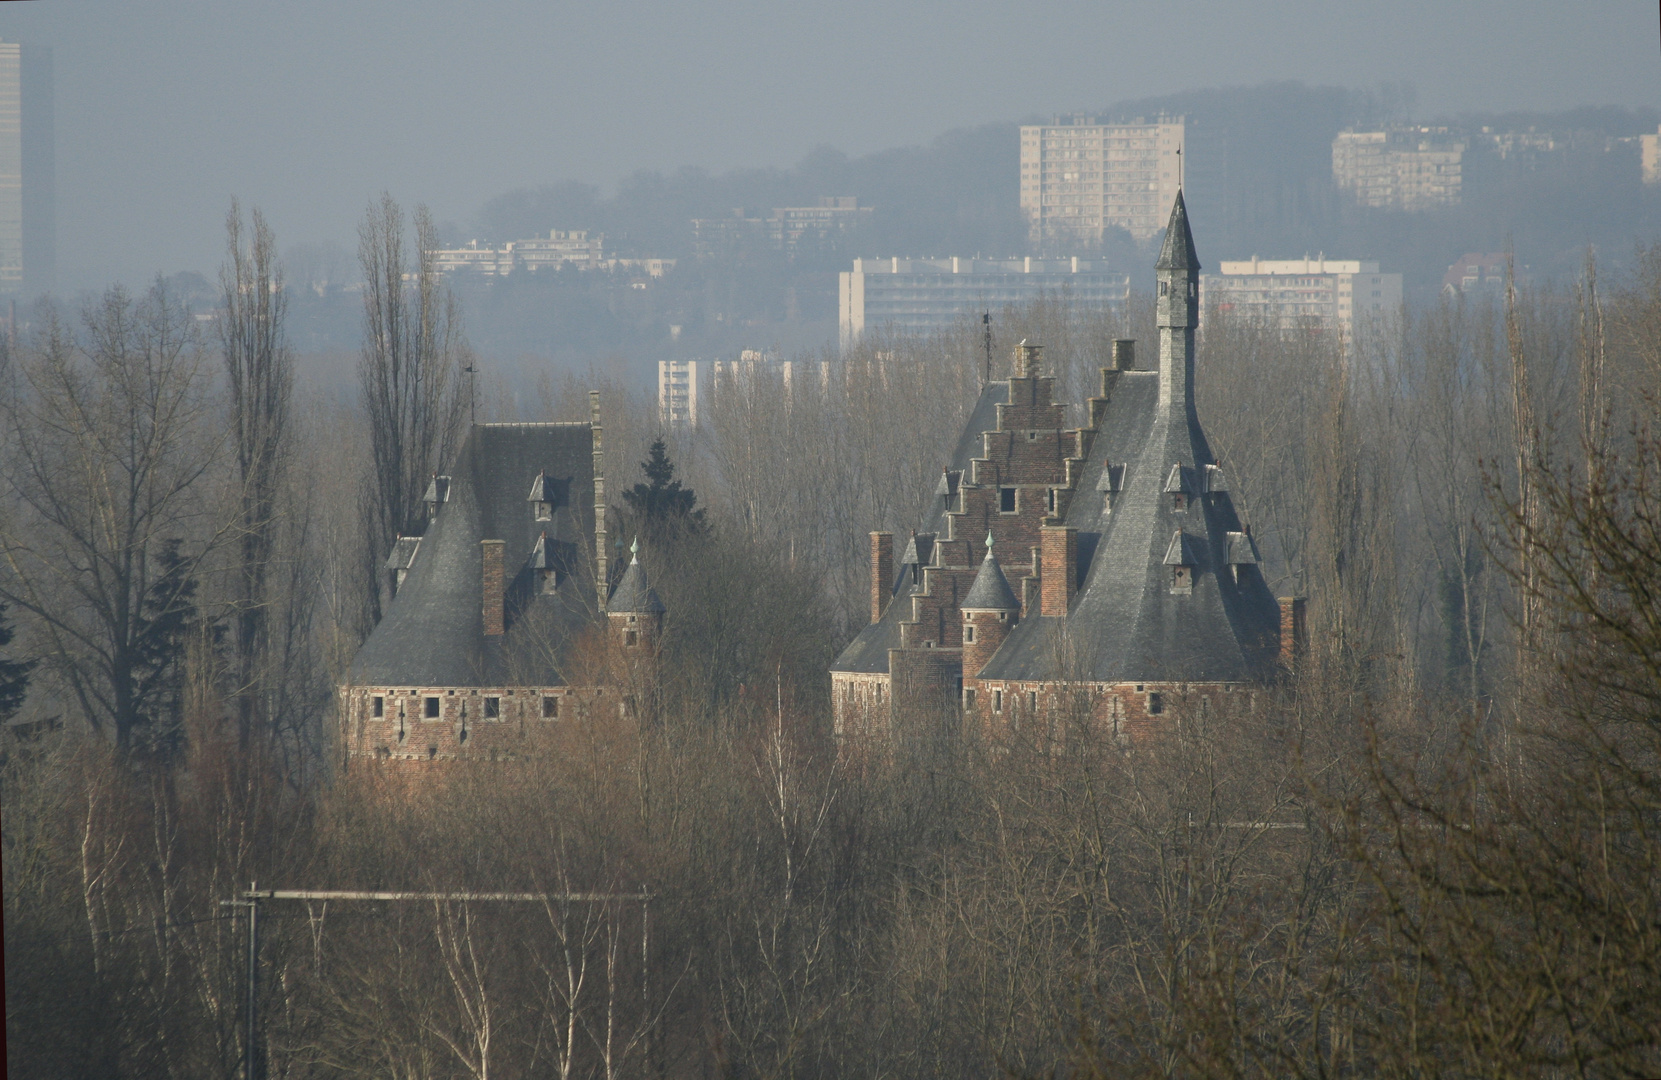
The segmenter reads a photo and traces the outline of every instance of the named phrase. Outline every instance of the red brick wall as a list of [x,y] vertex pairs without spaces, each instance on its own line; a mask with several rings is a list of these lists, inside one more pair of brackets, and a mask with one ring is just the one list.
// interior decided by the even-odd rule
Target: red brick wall
[[[621,716],[619,692],[600,687],[348,687],[341,694],[347,758],[384,761],[492,760],[521,758],[551,753],[575,731],[592,732],[598,726],[609,731],[633,719]],[[553,696],[559,701],[558,718],[542,717],[543,696]],[[425,700],[431,696],[439,699],[440,715],[435,719],[425,718]],[[385,714],[379,719],[372,716],[373,697],[382,696]],[[486,717],[486,697],[499,699],[498,716]]]
[[1304,598],[1283,597],[1279,599],[1280,611],[1280,662],[1290,668],[1302,657],[1307,647],[1306,602]]
[[962,671],[966,681],[978,675],[1007,637],[1014,624],[1015,613],[1008,613],[1001,621],[998,613],[987,611],[964,612],[964,624],[974,626],[975,638],[973,642],[964,641],[962,645]]

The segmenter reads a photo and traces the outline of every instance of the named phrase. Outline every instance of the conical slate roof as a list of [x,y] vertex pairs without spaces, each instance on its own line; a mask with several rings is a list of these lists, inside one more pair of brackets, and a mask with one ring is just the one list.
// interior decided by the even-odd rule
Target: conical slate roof
[[1177,270],[1197,271],[1201,268],[1189,224],[1183,197],[1179,189],[1172,210],[1161,252],[1155,267],[1156,271]]
[[645,572],[638,562],[637,543],[632,550],[631,561],[607,604],[607,613],[631,613],[660,614],[665,612],[666,608],[654,590],[650,587]]
[[1021,608],[993,553],[989,534],[986,554],[981,567],[969,591],[961,603],[961,609],[972,610],[1017,611]]

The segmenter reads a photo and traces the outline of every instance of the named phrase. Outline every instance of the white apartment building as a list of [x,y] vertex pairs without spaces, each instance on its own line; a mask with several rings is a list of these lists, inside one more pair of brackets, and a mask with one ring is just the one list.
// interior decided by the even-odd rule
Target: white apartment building
[[737,359],[680,359],[659,361],[658,386],[660,420],[664,425],[695,427],[705,420],[718,394],[749,386],[760,376],[780,378],[787,408],[792,395],[796,376],[807,374],[810,365],[817,366],[821,389],[828,385],[829,365],[825,362],[782,360],[775,355],[757,350],[743,350]]
[[567,266],[580,270],[609,269],[603,254],[603,234],[590,235],[586,230],[550,230],[549,236],[508,242],[500,248],[482,246],[476,240],[456,249],[443,249],[430,252],[439,271],[446,273],[462,271],[504,276],[520,268],[532,271]]
[[1661,128],[1658,133],[1639,136],[1642,181],[1646,184],[1654,184],[1661,183]]
[[1351,339],[1359,325],[1382,319],[1399,308],[1402,298],[1402,274],[1381,272],[1377,262],[1369,260],[1328,260],[1320,256],[1313,259],[1221,261],[1218,273],[1201,275],[1201,310],[1264,321],[1283,328],[1292,328],[1313,321],[1337,329]]
[[1100,241],[1108,228],[1125,228],[1139,243],[1152,237],[1165,227],[1167,213],[1182,182],[1182,153],[1185,143],[1184,118],[1160,118],[1153,122],[1101,123],[1092,117],[1076,116],[1065,122],[1060,118],[1048,125],[1027,125],[1020,128],[1020,203],[1034,246]]
[[1367,132],[1341,131],[1332,142],[1333,179],[1337,187],[1361,206],[1419,211],[1441,206],[1458,205],[1462,196],[1462,161],[1468,143],[1445,128],[1409,127]]
[[1122,303],[1129,294],[1130,276],[1109,266],[1104,260],[1073,257],[1048,259],[1031,257],[1006,259],[959,258],[911,259],[897,257],[884,259],[854,259],[852,271],[839,274],[839,327],[841,344],[846,349],[868,329],[884,327],[903,332],[927,334],[944,330],[975,313],[1034,300],[1043,295],[1067,292],[1077,304],[1110,306]]

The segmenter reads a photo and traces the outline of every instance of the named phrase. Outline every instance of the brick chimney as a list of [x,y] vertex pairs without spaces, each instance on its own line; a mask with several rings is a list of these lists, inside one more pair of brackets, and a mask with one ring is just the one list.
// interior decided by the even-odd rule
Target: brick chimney
[[1280,663],[1287,668],[1294,667],[1307,651],[1306,600],[1301,597],[1280,597],[1279,601],[1280,615]]
[[871,623],[879,622],[891,593],[894,580],[894,541],[892,532],[871,532]]
[[488,636],[503,635],[505,628],[504,597],[504,560],[505,540],[481,540],[482,566],[482,610],[484,633]]
[[1066,617],[1076,590],[1077,530],[1069,527],[1048,526],[1041,529],[1041,568],[1040,615],[1052,617]]

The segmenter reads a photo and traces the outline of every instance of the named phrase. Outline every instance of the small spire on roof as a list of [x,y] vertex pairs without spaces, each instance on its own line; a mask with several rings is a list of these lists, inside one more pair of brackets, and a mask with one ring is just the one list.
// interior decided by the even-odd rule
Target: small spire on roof
[[637,563],[639,546],[638,541],[638,536],[635,536],[630,546],[631,558],[631,564]]
[[986,558],[991,558],[994,540],[991,532],[989,529],[986,539],[985,544],[987,551]]

